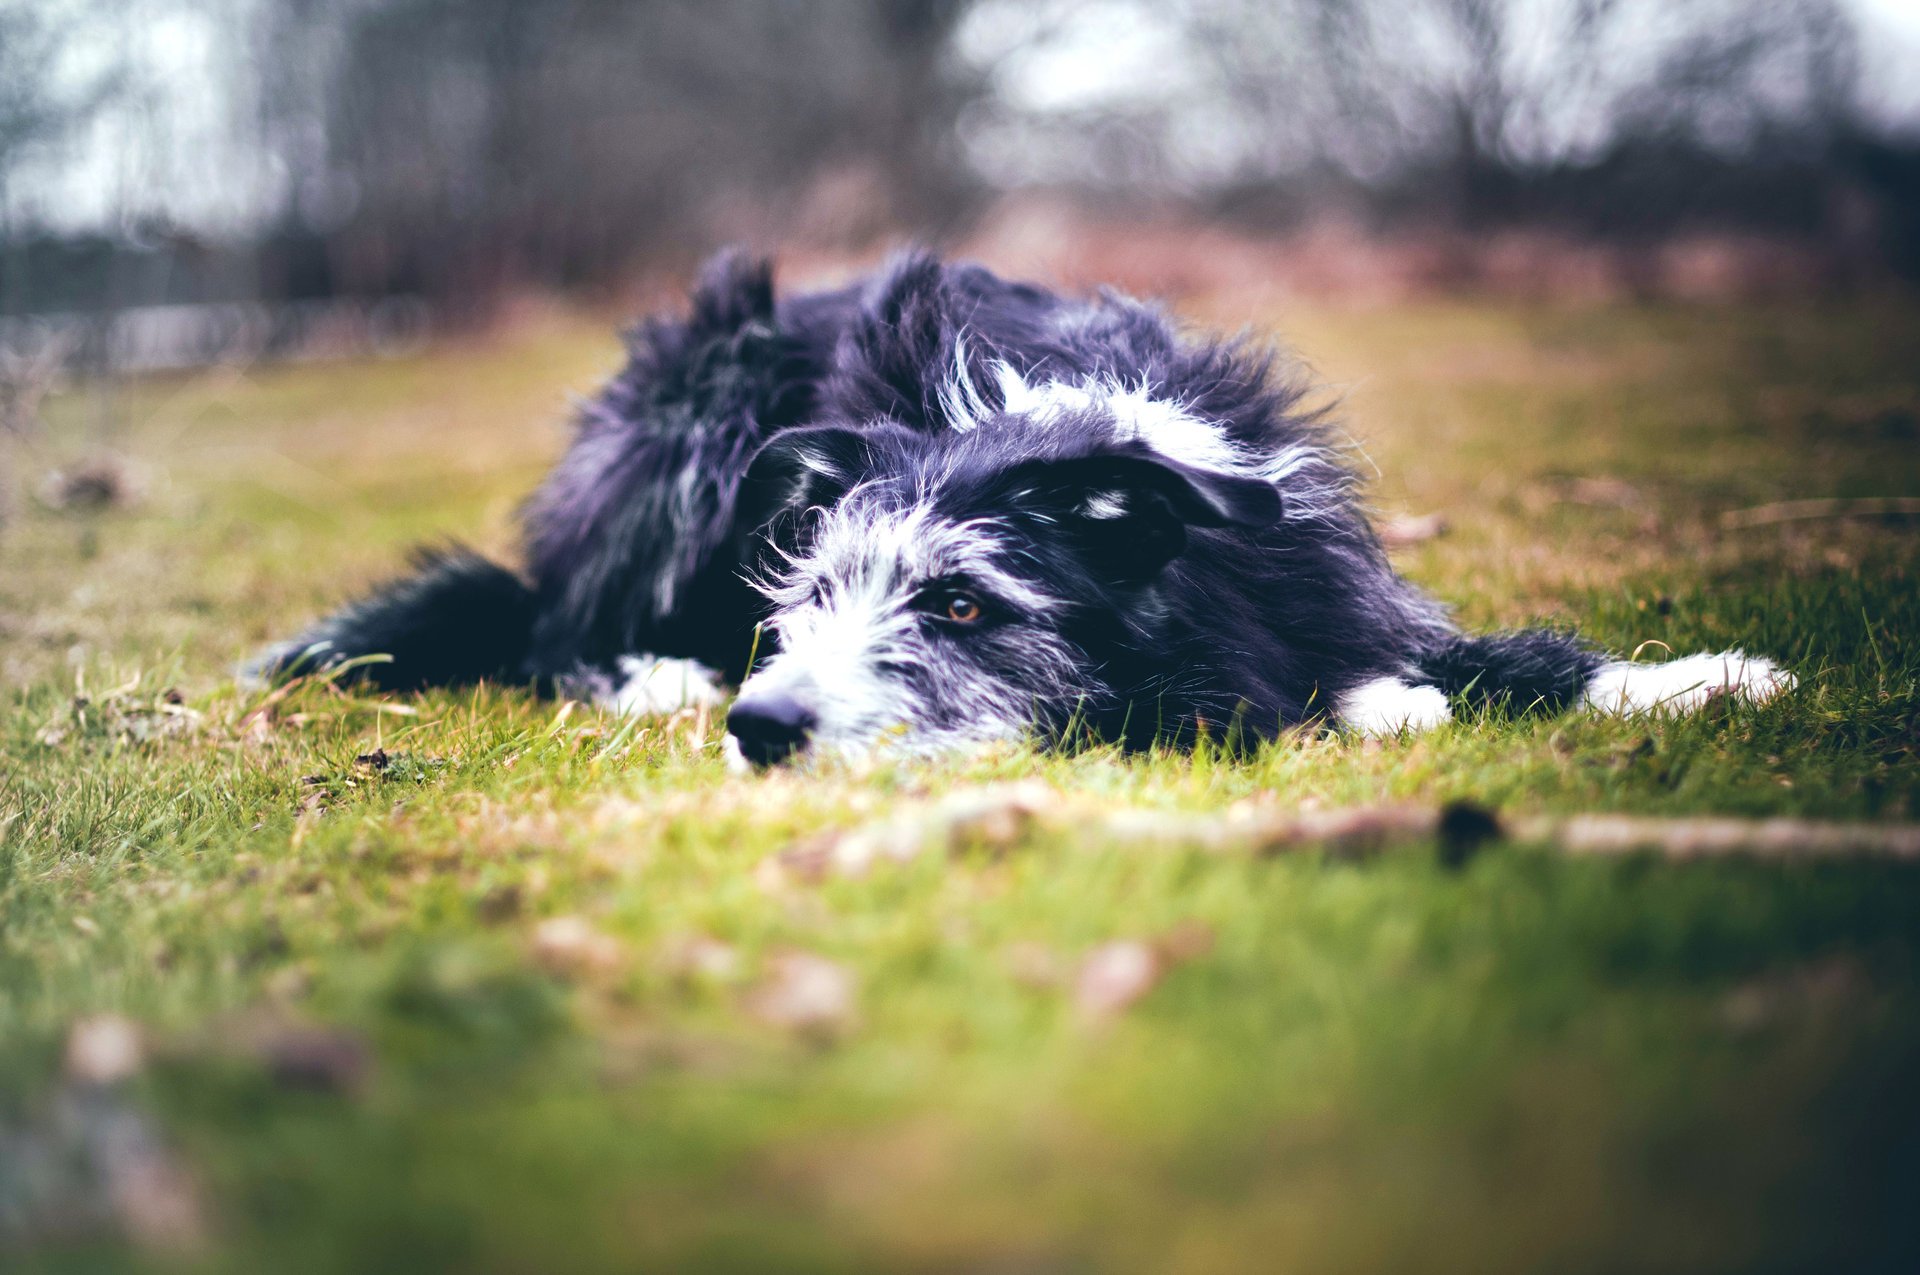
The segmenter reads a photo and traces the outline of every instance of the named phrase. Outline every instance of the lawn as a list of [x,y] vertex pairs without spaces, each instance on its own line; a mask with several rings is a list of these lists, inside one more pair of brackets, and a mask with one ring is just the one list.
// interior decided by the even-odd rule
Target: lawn
[[[1920,865],[1876,859],[1597,857],[1517,838],[1462,856],[1421,835],[1277,848],[1206,834],[1301,810],[1470,802],[1507,820],[1595,811],[1900,822],[1920,818],[1920,598],[1913,522],[1831,516],[1729,529],[1722,515],[1780,500],[1920,495],[1920,312],[1901,303],[1577,310],[1459,303],[1255,313],[1218,301],[1195,315],[1284,331],[1336,395],[1382,517],[1441,514],[1446,533],[1396,551],[1402,568],[1476,625],[1571,621],[1622,653],[1742,648],[1785,660],[1802,681],[1783,701],[1668,721],[1471,719],[1421,739],[1363,742],[1304,732],[1247,756],[1006,753],[947,766],[837,775],[729,776],[708,718],[624,722],[506,688],[385,700],[317,681],[275,698],[233,686],[236,660],[382,575],[411,541],[454,535],[508,553],[514,508],[564,441],[566,403],[614,365],[618,347],[599,320],[558,314],[401,361],[215,373],[60,394],[26,476],[108,444],[125,456],[134,499],[90,513],[16,500],[0,535],[0,1257],[8,1270],[423,1271],[1910,1271],[1920,1256]],[[998,783],[1019,801],[855,870],[846,834],[903,811],[910,831]]]

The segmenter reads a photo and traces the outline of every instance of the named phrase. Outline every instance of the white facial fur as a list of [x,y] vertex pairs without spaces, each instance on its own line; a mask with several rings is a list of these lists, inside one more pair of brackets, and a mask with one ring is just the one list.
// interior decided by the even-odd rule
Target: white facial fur
[[[1035,723],[1034,692],[1067,680],[1076,665],[1071,654],[1041,623],[1013,627],[1019,618],[1038,621],[1059,604],[1027,581],[1007,572],[999,559],[1002,531],[989,521],[955,522],[941,518],[925,503],[898,509],[864,498],[858,489],[833,507],[816,512],[817,524],[804,552],[791,557],[779,580],[762,588],[777,608],[770,622],[780,649],[742,686],[742,700],[773,692],[796,697],[816,715],[811,746],[820,752],[850,756],[877,745],[915,755],[1024,734]],[[1012,613],[997,641],[1019,643],[1022,669],[1019,685],[967,657],[968,635],[937,636],[915,602],[930,583],[951,580],[973,581],[995,606]]]
[[[925,499],[903,508],[884,506],[858,485],[829,508],[818,509],[805,547],[763,591],[777,608],[771,622],[781,651],[748,679],[741,697],[777,693],[797,698],[817,716],[811,743],[816,751],[847,753],[881,743],[914,753],[1027,734],[1044,709],[1058,710],[1086,695],[1092,674],[1046,621],[1059,602],[1003,567],[1007,530],[986,519],[958,525],[935,516]],[[1072,415],[1096,414],[1109,420],[1116,441],[1139,441],[1176,464],[1280,482],[1321,458],[1310,446],[1263,455],[1233,439],[1221,424],[1190,413],[1179,402],[1154,396],[1153,386],[1098,378],[1030,384],[1008,363],[992,365],[1000,404],[992,405],[967,373],[964,349],[939,395],[948,423],[959,434],[1000,422],[1044,429]],[[1000,634],[1001,653],[1017,652],[1017,668],[970,660],[965,645],[930,642],[925,619],[911,604],[924,585],[949,576],[971,579],[1030,623]],[[1089,492],[1082,515],[1095,519],[1124,517],[1128,510],[1122,493]],[[1313,517],[1318,503],[1302,479],[1290,488],[1291,516]],[[829,457],[800,454],[799,461],[832,479],[845,479]]]

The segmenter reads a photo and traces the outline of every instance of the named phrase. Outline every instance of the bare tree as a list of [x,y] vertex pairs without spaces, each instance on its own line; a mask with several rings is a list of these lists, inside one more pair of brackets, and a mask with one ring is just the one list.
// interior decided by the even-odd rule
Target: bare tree
[[[1198,190],[1320,181],[1375,192],[1412,191],[1424,213],[1448,211],[1467,220],[1499,214],[1535,174],[1594,163],[1621,150],[1657,145],[1706,151],[1745,162],[1793,137],[1818,143],[1852,120],[1853,26],[1837,0],[1429,0],[1105,0],[1108,25],[1129,12],[1148,13],[1170,31],[1164,60],[1192,67],[1188,91],[1088,109],[1026,111],[1001,103],[994,144],[1018,156],[1070,155],[1080,162],[1067,171],[1096,182],[1130,186],[1157,172],[1178,174]],[[1098,137],[1117,126],[1149,152],[1181,144],[1212,166],[1201,172],[1164,153],[1103,172]],[[1085,5],[1052,5],[1098,30]]]
[[78,129],[108,99],[120,80],[110,68],[64,81],[59,74],[68,45],[98,16],[86,2],[56,7],[25,0],[0,0],[0,314],[17,309],[23,284],[21,263],[13,251],[20,229],[15,223],[15,176],[21,164]]
[[521,279],[573,285],[616,277],[641,254],[676,256],[714,237],[777,228],[822,174],[855,169],[870,174],[861,190],[876,223],[927,222],[952,211],[967,182],[953,139],[953,115],[969,90],[945,56],[961,0],[828,0],[806,5],[677,0],[344,0],[279,7],[259,43],[268,132],[282,149],[300,149],[305,174],[350,192],[352,215],[322,229],[338,285],[355,291],[419,290],[470,308]]

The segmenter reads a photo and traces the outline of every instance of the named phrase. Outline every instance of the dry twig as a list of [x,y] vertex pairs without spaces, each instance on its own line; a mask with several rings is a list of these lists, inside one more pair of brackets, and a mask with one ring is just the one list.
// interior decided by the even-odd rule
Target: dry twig
[[1722,529],[1735,530],[1791,522],[1835,518],[1866,517],[1920,517],[1920,497],[1870,497],[1850,499],[1829,498],[1774,502],[1750,508],[1727,511],[1720,516]]
[[936,800],[908,803],[865,825],[812,838],[770,858],[762,867],[763,880],[782,885],[864,874],[878,861],[904,862],[930,851],[950,853],[982,845],[1003,853],[1039,827],[1113,845],[1174,845],[1216,852],[1273,855],[1315,849],[1352,858],[1410,843],[1435,840],[1447,864],[1457,866],[1488,844],[1501,841],[1552,846],[1578,856],[1650,853],[1676,860],[1735,857],[1920,859],[1920,824],[1845,823],[1786,818],[1750,819],[1713,817],[1657,818],[1604,814],[1503,818],[1468,802],[1442,806],[1398,805],[1290,812],[1238,808],[1221,813],[1114,808],[1052,792],[1034,783],[959,790]]

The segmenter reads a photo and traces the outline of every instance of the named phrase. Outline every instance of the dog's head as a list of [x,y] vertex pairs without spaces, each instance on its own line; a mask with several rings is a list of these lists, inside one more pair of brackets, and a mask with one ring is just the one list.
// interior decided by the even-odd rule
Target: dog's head
[[778,649],[749,676],[729,717],[729,730],[747,759],[767,765],[803,752],[846,756],[880,747],[917,755],[1068,727],[1082,711],[1107,707],[1115,694],[1093,649],[1152,637],[1158,588],[1196,536],[1267,525],[1281,515],[1281,496],[1272,481],[1174,460],[1091,405],[1043,415],[1001,412],[971,428],[935,434],[888,425],[809,428],[779,434],[754,458],[738,503],[772,610],[767,623]]

